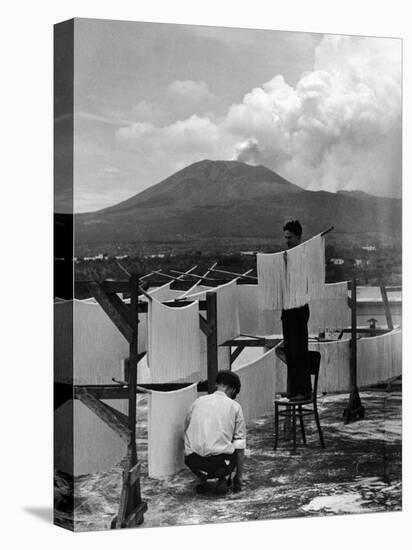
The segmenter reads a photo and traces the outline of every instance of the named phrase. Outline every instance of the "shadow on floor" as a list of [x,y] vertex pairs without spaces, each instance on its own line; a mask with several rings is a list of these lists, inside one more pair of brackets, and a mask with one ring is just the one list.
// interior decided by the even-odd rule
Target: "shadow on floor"
[[53,522],[53,511],[52,507],[25,507],[24,506],[23,511],[44,521],[50,524],[54,523]]

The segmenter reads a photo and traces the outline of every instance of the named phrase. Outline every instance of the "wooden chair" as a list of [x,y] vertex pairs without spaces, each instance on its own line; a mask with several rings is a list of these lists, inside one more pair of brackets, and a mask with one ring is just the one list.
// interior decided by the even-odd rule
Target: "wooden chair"
[[[296,453],[296,415],[299,419],[303,444],[306,445],[306,438],[303,417],[309,415],[314,415],[322,449],[325,448],[324,440],[320,424],[317,406],[317,389],[321,355],[316,351],[309,351],[307,364],[311,377],[314,376],[313,387],[313,393],[311,399],[296,401],[290,401],[284,398],[279,399],[275,399],[274,403],[275,407],[275,431],[274,450],[277,450],[279,434],[279,417],[291,418],[292,424],[293,452]],[[311,404],[311,408],[306,406]]]

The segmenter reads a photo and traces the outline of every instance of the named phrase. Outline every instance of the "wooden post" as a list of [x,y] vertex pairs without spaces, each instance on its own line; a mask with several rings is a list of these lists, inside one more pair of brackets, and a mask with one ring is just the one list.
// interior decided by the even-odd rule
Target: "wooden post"
[[[143,515],[147,508],[146,503],[141,500],[141,496],[139,470],[139,466],[137,458],[136,437],[136,395],[137,375],[138,353],[138,286],[139,282],[136,275],[130,276],[130,294],[131,298],[130,309],[132,324],[133,335],[130,344],[130,349],[129,366],[127,374],[128,396],[129,407],[128,414],[128,426],[130,435],[127,452],[127,459],[123,474],[123,482],[118,515],[115,521],[115,527],[119,528],[140,525],[143,521]],[[131,472],[134,472],[131,478]]]
[[207,385],[209,394],[215,390],[215,383],[218,370],[218,351],[217,344],[218,340],[217,335],[217,297],[216,292],[206,292],[207,316],[207,321],[210,329],[211,329],[210,333],[207,337]]
[[350,393],[348,405],[343,413],[344,423],[346,424],[357,419],[362,419],[364,416],[364,407],[362,406],[357,386],[357,307],[356,284],[356,278],[353,278],[351,285],[351,337],[350,360]]

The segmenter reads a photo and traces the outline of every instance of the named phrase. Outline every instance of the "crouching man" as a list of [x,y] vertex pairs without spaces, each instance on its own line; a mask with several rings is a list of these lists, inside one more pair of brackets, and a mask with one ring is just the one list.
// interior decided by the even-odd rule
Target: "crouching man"
[[207,486],[207,479],[218,479],[214,490],[216,494],[223,495],[227,492],[231,479],[231,474],[235,471],[233,482],[233,490],[238,493],[242,488],[242,483],[244,452],[246,445],[246,428],[241,405],[234,400],[240,390],[241,384],[238,374],[228,371],[219,371],[216,380],[216,391],[211,394],[199,397],[190,407],[185,424],[185,463],[200,480],[200,484],[196,486],[196,492],[204,493]]

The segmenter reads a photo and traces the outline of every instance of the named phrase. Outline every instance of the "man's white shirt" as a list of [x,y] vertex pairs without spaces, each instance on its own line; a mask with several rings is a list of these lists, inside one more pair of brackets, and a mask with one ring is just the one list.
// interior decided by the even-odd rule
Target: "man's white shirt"
[[187,416],[185,426],[185,455],[195,453],[201,456],[206,456],[222,454],[231,454],[237,449],[246,449],[246,427],[242,409],[239,403],[229,397],[223,391],[215,391],[214,393],[200,397],[192,404]]

